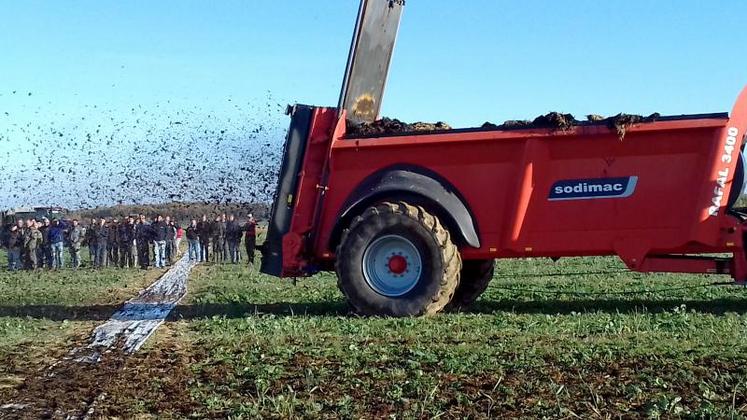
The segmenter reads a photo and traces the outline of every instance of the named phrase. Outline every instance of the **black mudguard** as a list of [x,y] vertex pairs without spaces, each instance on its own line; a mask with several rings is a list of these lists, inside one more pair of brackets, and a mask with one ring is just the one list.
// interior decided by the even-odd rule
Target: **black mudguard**
[[352,219],[370,205],[385,200],[401,199],[416,205],[421,205],[433,212],[449,230],[457,244],[480,248],[480,241],[474,217],[465,200],[449,182],[435,172],[419,167],[402,165],[384,169],[370,176],[359,185],[343,207],[331,237],[330,249],[334,249],[339,240],[345,227],[347,227]]
[[290,230],[298,184],[298,175],[302,167],[313,114],[314,107],[303,105],[296,105],[289,109],[291,120],[284,148],[283,160],[279,174],[278,183],[271,212],[266,240],[261,248],[262,258],[260,272],[279,277],[282,271],[282,238]]

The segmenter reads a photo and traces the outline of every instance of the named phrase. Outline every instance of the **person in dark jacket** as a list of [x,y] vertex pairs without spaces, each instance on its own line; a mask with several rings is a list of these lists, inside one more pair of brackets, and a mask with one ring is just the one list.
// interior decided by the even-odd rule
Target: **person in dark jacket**
[[44,217],[41,224],[36,223],[36,227],[41,234],[42,238],[40,244],[36,247],[37,259],[37,268],[52,268],[52,255],[51,248],[48,236],[48,231],[50,227],[50,222],[48,218]]
[[134,218],[130,216],[127,220],[123,220],[118,229],[118,237],[117,235],[118,242],[120,265],[121,268],[134,268],[135,265],[133,251],[133,243],[135,239],[135,231]]
[[115,217],[108,225],[108,229],[109,229],[107,246],[108,256],[108,265],[115,267],[117,267],[119,263],[119,244],[118,237],[119,221]]
[[186,235],[188,243],[188,252],[189,260],[195,262],[199,262],[201,257],[200,242],[199,232],[198,225],[196,219],[192,219],[190,224],[186,231]]
[[245,235],[245,246],[247,254],[249,264],[254,264],[254,260],[256,244],[256,220],[254,219],[252,214],[249,214],[248,219],[246,223],[243,228]]
[[201,252],[199,260],[201,262],[205,262],[209,261],[210,251],[209,249],[210,239],[212,235],[212,226],[208,220],[207,215],[203,215],[202,220],[198,223],[197,228],[198,233],[200,241],[200,252]]
[[100,269],[107,266],[107,259],[109,234],[110,230],[104,218],[101,218],[94,232],[96,244],[96,256],[94,264],[96,268]]
[[145,216],[141,214],[139,216],[139,220],[135,228],[135,238],[137,249],[137,255],[138,263],[141,269],[147,269],[150,264],[150,259],[149,244],[152,240],[152,232],[150,226],[147,222]]
[[42,246],[43,236],[41,232],[39,231],[37,221],[28,218],[26,228],[23,237],[24,250],[26,258],[26,268],[30,270],[36,270],[39,266],[39,262],[37,258],[37,249]]
[[225,213],[221,215],[220,220],[221,227],[223,231],[223,236],[221,241],[221,245],[222,261],[229,261],[228,236],[226,233],[228,219]]
[[74,219],[71,226],[68,231],[68,235],[69,249],[72,261],[71,262],[73,268],[76,269],[80,268],[81,263],[80,250],[87,230],[80,225],[77,219]]
[[241,240],[241,236],[242,234],[240,225],[236,222],[235,217],[232,213],[228,218],[228,220],[226,223],[226,230],[225,234],[226,240],[228,244],[228,254],[230,255],[230,259],[233,264],[237,264],[238,262],[239,244]]
[[95,266],[96,252],[96,238],[95,231],[98,224],[97,219],[92,218],[88,227],[85,234],[85,241],[88,247],[89,251],[89,258],[91,267]]
[[224,261],[226,256],[223,251],[223,245],[225,238],[225,225],[222,221],[221,217],[217,216],[212,224],[212,236],[211,241],[213,245],[213,254],[212,256],[213,262],[219,263]]
[[52,220],[52,224],[48,228],[46,232],[48,241],[52,256],[52,261],[51,268],[55,270],[63,269],[64,265],[64,246],[65,232],[67,228],[67,224],[66,223],[55,218]]
[[15,271],[22,269],[21,256],[21,250],[23,246],[23,239],[22,234],[17,225],[12,225],[5,239],[5,245],[8,251],[7,258],[8,256],[8,270]]
[[166,253],[167,227],[162,216],[158,215],[155,221],[151,226],[154,248],[154,253],[155,257],[154,266],[157,268],[163,268],[166,264]]
[[168,215],[165,220],[166,230],[166,260],[169,265],[172,265],[176,256],[176,227],[173,221],[172,221]]

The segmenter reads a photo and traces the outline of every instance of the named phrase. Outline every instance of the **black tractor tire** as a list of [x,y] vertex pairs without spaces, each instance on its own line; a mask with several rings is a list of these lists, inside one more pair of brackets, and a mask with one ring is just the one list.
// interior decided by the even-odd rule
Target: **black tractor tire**
[[462,310],[467,308],[472,305],[487,288],[494,275],[495,267],[495,260],[464,260],[460,277],[460,283],[448,307],[449,310]]
[[[442,310],[450,301],[458,285],[461,268],[461,256],[456,245],[452,241],[448,230],[444,228],[438,219],[422,207],[409,204],[405,202],[384,202],[368,208],[360,215],[355,218],[343,233],[336,251],[336,270],[338,278],[338,286],[356,312],[362,315],[398,317],[432,315]],[[401,296],[391,297],[377,292],[369,283],[366,278],[363,261],[366,250],[375,240],[387,235],[395,235],[405,238],[417,249],[422,263],[421,273],[413,288]]]

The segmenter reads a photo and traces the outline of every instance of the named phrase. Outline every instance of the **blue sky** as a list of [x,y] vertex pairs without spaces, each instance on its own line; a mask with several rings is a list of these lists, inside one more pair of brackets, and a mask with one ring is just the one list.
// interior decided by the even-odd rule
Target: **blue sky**
[[[0,137],[0,152],[28,150],[28,132],[22,135],[17,126],[27,123],[65,127],[68,136],[82,136],[80,120],[89,128],[138,107],[152,112],[138,114],[138,119],[166,120],[188,108],[195,119],[206,115],[225,120],[251,119],[275,128],[265,134],[282,138],[282,128],[287,122],[280,110],[285,103],[336,104],[357,8],[358,0],[312,1],[77,1],[65,2],[0,0],[0,52]],[[587,1],[407,0],[382,113],[408,121],[444,120],[455,126],[471,126],[510,119],[526,119],[553,110],[578,114],[652,113],[673,114],[729,111],[740,89],[747,83],[747,2],[677,0]],[[120,126],[117,132],[127,138],[127,129]]]

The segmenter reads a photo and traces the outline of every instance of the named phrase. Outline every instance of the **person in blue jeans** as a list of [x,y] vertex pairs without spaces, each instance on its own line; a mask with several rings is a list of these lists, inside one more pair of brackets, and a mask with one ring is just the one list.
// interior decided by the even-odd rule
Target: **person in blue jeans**
[[151,225],[154,248],[154,254],[155,260],[153,265],[157,268],[161,268],[165,267],[166,261],[166,251],[167,229],[168,228],[162,216],[158,215],[155,221]]
[[51,268],[56,270],[64,268],[64,237],[67,224],[55,218],[52,222],[52,224],[48,229],[47,233],[52,256],[52,263]]
[[197,262],[201,260],[201,250],[200,244],[199,231],[196,219],[192,219],[190,225],[186,231],[186,235],[188,242],[188,250],[189,260],[192,261]]
[[10,228],[5,245],[8,250],[8,269],[11,271],[16,271],[22,269],[21,256],[21,248],[23,244],[23,239],[22,234],[17,225],[10,226]]

